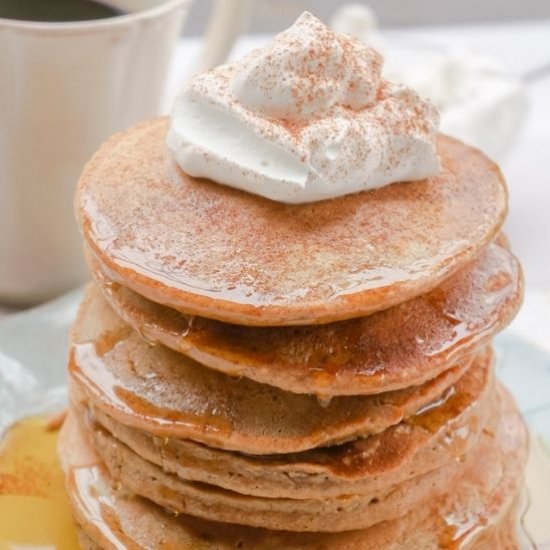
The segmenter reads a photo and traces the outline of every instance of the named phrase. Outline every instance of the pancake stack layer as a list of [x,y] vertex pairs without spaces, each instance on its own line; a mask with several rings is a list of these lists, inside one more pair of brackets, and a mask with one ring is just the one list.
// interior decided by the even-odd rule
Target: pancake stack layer
[[71,408],[60,438],[59,451],[84,548],[321,549],[518,548],[517,510],[527,446],[525,426],[510,396],[494,378],[491,338],[514,317],[523,296],[521,269],[500,232],[506,211],[506,188],[497,167],[477,151],[445,136],[438,139],[442,172],[429,180],[404,183],[317,203],[291,207],[186,175],[176,166],[165,146],[166,119],[145,122],[108,140],[88,165],[79,184],[75,203],[92,277],[72,332],[69,364]]

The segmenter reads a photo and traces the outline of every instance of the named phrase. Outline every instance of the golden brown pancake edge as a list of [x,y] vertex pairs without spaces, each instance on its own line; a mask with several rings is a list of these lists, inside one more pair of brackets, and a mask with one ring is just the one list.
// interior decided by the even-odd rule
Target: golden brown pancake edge
[[428,291],[474,258],[499,231],[507,211],[507,190],[499,168],[480,152],[444,135],[437,140],[443,167],[439,175],[426,181],[398,183],[376,190],[305,205],[285,205],[207,181],[189,178],[176,166],[164,143],[167,119],[155,119],[137,125],[109,139],[87,165],[80,180],[75,198],[76,213],[84,238],[109,277],[156,302],[201,316],[244,325],[290,325],[323,323],[371,314]]

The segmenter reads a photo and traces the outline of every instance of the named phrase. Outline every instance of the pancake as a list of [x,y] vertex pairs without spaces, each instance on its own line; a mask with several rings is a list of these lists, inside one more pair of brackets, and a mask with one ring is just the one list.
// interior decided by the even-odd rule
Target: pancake
[[[499,535],[501,525],[505,534],[510,534],[510,518],[521,481],[526,455],[527,440],[525,427],[509,395],[503,392],[503,408],[499,429],[492,435],[493,445],[502,463],[501,475],[494,476],[495,464],[481,459],[470,471],[465,471],[461,482],[444,497],[430,500],[400,518],[378,524],[366,530],[357,530],[339,533],[295,533],[243,527],[201,520],[187,515],[174,516],[147,500],[135,496],[119,486],[111,479],[73,417],[69,417],[60,434],[59,448],[62,465],[66,473],[68,493],[76,513],[77,520],[91,548],[102,547],[226,550],[237,548],[244,550],[307,549],[407,550],[457,547],[461,543],[464,548],[480,548],[476,541],[488,542],[485,535],[494,530],[491,540],[503,540]],[[506,543],[514,548],[510,539]]]
[[[423,548],[427,550],[431,548],[444,549],[455,549],[459,547],[464,550],[484,550],[497,548],[501,550],[517,550],[521,548],[528,548],[532,546],[531,542],[526,537],[520,538],[518,534],[518,518],[520,514],[517,504],[513,504],[501,520],[488,526],[480,526],[477,533],[470,537],[471,541],[462,543],[451,540],[446,544],[444,540],[436,546],[428,544],[434,541],[423,541]],[[79,528],[79,542],[82,550],[102,550],[102,548],[86,535],[83,530]],[[417,550],[419,547],[412,547],[408,542],[398,543],[391,545],[392,550],[405,549]],[[413,545],[418,543],[418,539],[413,534],[410,538]],[[241,541],[237,540],[235,548],[245,548]],[[265,544],[259,547],[255,545],[254,549],[266,548]],[[365,546],[355,547],[361,550]],[[227,547],[215,546],[218,549]],[[377,548],[382,549],[382,545]],[[388,548],[387,544],[384,548]]]
[[372,495],[346,495],[335,498],[302,499],[247,496],[202,483],[188,481],[167,473],[154,464],[145,460],[107,433],[103,431],[100,446],[96,448],[99,456],[113,478],[129,490],[147,498],[161,506],[178,513],[184,513],[210,520],[243,524],[277,530],[335,532],[368,527],[403,515],[412,508],[452,490],[460,478],[464,468],[471,469],[475,463],[486,459],[494,464],[493,476],[500,474],[498,449],[493,448],[493,437],[487,441],[487,432],[482,432],[479,443],[461,460],[454,459],[439,468],[409,479],[385,492]]
[[[464,438],[464,426],[457,428],[455,419],[440,423],[437,431],[445,431],[446,453],[433,451],[434,440],[418,430],[404,430],[400,440],[412,447],[420,447],[420,451],[411,460],[400,460],[408,477],[403,476],[403,470],[396,470],[396,447],[391,446],[392,438],[382,435],[374,442],[364,441],[363,453],[355,456],[356,461],[346,465],[345,469],[355,475],[363,489],[372,488],[358,494],[351,484],[337,496],[331,498],[322,490],[312,498],[295,499],[295,494],[285,498],[277,498],[272,494],[262,497],[241,494],[204,483],[196,483],[168,473],[158,466],[144,459],[105,430],[97,429],[92,432],[92,440],[99,457],[106,465],[112,477],[133,492],[140,494],[171,510],[219,521],[295,531],[336,531],[368,527],[404,514],[409,509],[428,499],[449,491],[468,464],[484,460],[493,461],[497,472],[498,456],[494,456],[493,440],[485,441],[488,433],[494,433],[498,425],[499,408],[498,398],[491,392],[492,415],[489,423],[482,421],[479,426],[477,443],[465,454],[457,453],[457,446],[451,444],[453,439]],[[331,471],[341,466],[342,450],[327,448],[324,453]],[[441,460],[438,465],[431,461],[423,463],[422,458],[430,459],[434,455]],[[438,412],[437,416],[448,417],[445,413]],[[422,428],[427,421],[425,417],[421,422]],[[395,484],[395,476],[402,478]]]
[[236,324],[273,326],[323,323],[368,315],[427,292],[474,258],[498,234],[507,210],[507,192],[499,168],[480,152],[449,137],[440,136],[437,143],[442,168],[437,176],[423,181],[398,183],[370,191],[303,205],[282,204],[205,180],[188,177],[178,167],[164,142],[169,120],[163,118],[144,122],[110,138],[85,167],[75,197],[76,216],[87,244],[98,260],[105,275],[153,301],[192,314]]
[[492,335],[509,323],[519,308],[522,295],[522,277],[518,262],[506,247],[502,238],[492,244],[469,266],[461,270],[429,293],[384,311],[361,318],[319,326],[299,327],[245,327],[187,315],[150,301],[131,290],[107,279],[102,273],[95,258],[88,253],[88,261],[96,283],[113,309],[149,342],[157,342],[182,353],[202,364],[234,376],[242,376],[292,392],[328,395],[370,394],[421,384],[441,373],[460,358],[487,342]]
[[271,455],[251,455],[217,449],[184,439],[156,437],[150,433],[122,424],[97,407],[84,404],[88,412],[82,412],[83,406],[71,391],[73,405],[80,415],[88,418],[90,435],[98,449],[106,446],[105,430],[142,457],[183,479],[215,485],[239,493],[256,496],[300,499],[345,497],[351,494],[360,494],[375,498],[400,483],[439,467],[468,452],[473,446],[490,419],[498,413],[498,404],[491,381],[490,354],[476,363],[440,402],[434,403],[418,414],[376,435],[357,439],[346,444],[319,448],[299,453]]
[[461,365],[422,386],[376,396],[338,397],[327,403],[308,395],[293,394],[243,378],[232,378],[213,370],[205,368],[186,357],[160,346],[152,346],[146,343],[111,310],[96,288],[89,287],[73,328],[69,368],[72,381],[88,399],[123,423],[149,431],[157,436],[188,438],[216,447],[255,454],[288,453],[348,440],[358,436],[380,432],[437,399],[456,381],[473,358],[467,357]]

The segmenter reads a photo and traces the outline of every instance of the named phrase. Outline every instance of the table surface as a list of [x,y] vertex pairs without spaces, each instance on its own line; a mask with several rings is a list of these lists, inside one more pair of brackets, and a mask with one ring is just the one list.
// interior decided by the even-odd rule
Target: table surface
[[[510,187],[510,213],[505,227],[513,247],[523,263],[528,288],[532,290],[550,290],[550,226],[547,219],[550,214],[550,20],[446,27],[420,27],[383,31],[388,40],[407,40],[445,47],[454,46],[477,49],[503,60],[515,74],[522,76],[543,67],[547,69],[540,78],[526,84],[529,108],[524,125],[512,149],[501,164],[502,169]],[[168,80],[164,109],[167,113],[181,85],[184,75],[189,73],[200,51],[200,40],[183,38],[180,42],[174,55]],[[270,37],[245,35],[237,43],[231,55],[232,59],[268,41]],[[0,307],[0,316],[8,314],[10,310]]]

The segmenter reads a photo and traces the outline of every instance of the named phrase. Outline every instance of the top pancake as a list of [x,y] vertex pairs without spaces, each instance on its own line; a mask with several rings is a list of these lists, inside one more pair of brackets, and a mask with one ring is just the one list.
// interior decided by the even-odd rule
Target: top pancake
[[168,120],[158,119],[139,124],[107,141],[83,171],[75,199],[76,213],[86,241],[110,278],[157,302],[188,313],[243,325],[283,325],[316,324],[368,315],[429,291],[472,258],[496,235],[506,214],[506,187],[497,166],[480,152],[444,135],[437,140],[442,169],[437,176],[424,181],[399,183],[376,190],[305,205],[285,205],[182,173],[164,143]]

